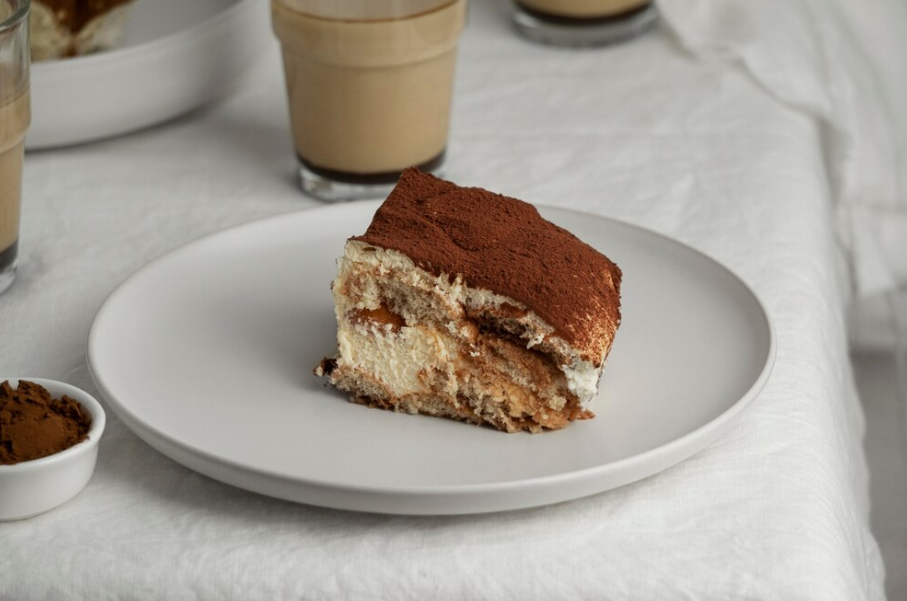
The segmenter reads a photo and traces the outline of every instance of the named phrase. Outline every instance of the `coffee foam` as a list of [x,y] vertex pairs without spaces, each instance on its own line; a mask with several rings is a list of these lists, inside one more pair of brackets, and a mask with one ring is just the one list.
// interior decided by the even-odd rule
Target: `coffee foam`
[[634,10],[649,4],[651,0],[517,0],[519,4],[541,12],[559,16],[575,18],[601,18],[616,15]]
[[451,4],[454,0],[385,0],[381,1],[369,0],[273,0],[274,4],[279,4],[289,9],[311,16],[324,19],[339,20],[380,20],[405,18],[435,10],[446,5]]

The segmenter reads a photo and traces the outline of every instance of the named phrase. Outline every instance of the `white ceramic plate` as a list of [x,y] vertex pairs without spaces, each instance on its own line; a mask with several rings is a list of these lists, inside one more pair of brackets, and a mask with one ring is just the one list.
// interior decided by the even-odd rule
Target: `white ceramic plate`
[[63,60],[34,63],[31,70],[32,123],[26,138],[26,149],[31,150],[63,146],[97,140],[141,129],[181,115],[210,101],[226,92],[260,55],[270,37],[268,6],[266,0],[138,0],[129,16],[122,46],[106,52]]
[[545,207],[542,214],[608,254],[624,271],[622,323],[593,407],[599,416],[552,433],[507,435],[493,430],[430,417],[402,415],[354,405],[312,375],[312,367],[335,350],[335,320],[329,287],[345,238],[365,230],[378,204],[361,203],[332,206],[252,223],[199,240],[150,263],[122,284],[99,310],[89,335],[89,365],[99,390],[126,424],[154,448],[192,469],[235,486],[294,501],[350,510],[406,514],[461,514],[517,509],[579,498],[644,478],[691,456],[723,432],[763,388],[774,360],[774,343],[769,318],[752,292],[732,273],[700,253],[655,233],[603,218]]

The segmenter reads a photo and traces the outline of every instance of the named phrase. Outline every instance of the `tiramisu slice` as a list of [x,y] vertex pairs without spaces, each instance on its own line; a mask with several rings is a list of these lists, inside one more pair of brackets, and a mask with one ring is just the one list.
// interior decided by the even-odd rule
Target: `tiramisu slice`
[[123,31],[129,6],[136,0],[32,0],[30,19],[30,36],[31,56],[33,61],[49,60],[87,54],[111,48],[118,44]]
[[377,211],[365,234],[348,240],[332,287],[338,324],[339,355],[323,360],[315,371],[358,403],[408,413],[420,413],[488,425],[509,432],[563,428],[574,420],[594,417],[588,405],[597,392],[598,382],[620,320],[620,269],[610,260],[563,229],[543,219],[532,205],[478,188],[464,188],[412,169],[405,171],[395,189]]

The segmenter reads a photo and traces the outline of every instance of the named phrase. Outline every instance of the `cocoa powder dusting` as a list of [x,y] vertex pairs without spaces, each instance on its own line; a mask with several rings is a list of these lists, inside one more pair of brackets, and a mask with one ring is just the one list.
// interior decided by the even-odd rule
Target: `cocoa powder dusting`
[[588,359],[600,365],[602,350],[610,347],[610,340],[620,321],[620,295],[621,271],[613,262],[569,232],[542,218],[534,206],[519,200],[477,188],[462,187],[411,168],[403,173],[397,186],[378,210],[365,234],[352,239],[405,253],[420,267],[437,275],[444,273],[451,277],[460,273],[468,285],[511,297],[537,313],[564,339],[582,349]]
[[46,388],[33,382],[20,380],[15,390],[7,380],[0,384],[0,465],[9,465],[46,457],[73,446],[86,439],[91,422],[91,415],[75,400],[65,395],[55,400]]

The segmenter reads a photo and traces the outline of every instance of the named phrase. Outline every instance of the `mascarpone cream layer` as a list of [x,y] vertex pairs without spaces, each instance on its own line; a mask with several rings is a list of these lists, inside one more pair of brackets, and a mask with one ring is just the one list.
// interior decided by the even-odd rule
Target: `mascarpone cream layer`
[[[456,392],[456,358],[461,343],[454,336],[466,326],[467,310],[485,307],[516,309],[523,315],[517,319],[527,326],[524,341],[527,349],[540,346],[556,350],[550,355],[558,357],[557,366],[564,374],[569,390],[576,395],[585,410],[597,393],[598,383],[604,364],[604,357],[599,368],[582,359],[579,353],[555,333],[553,328],[514,299],[485,290],[468,287],[460,276],[449,278],[447,274],[436,276],[418,267],[405,255],[397,251],[370,246],[364,242],[352,240],[347,242],[343,256],[338,261],[338,276],[334,283],[335,303],[339,327],[338,336],[340,359],[347,365],[360,367],[370,373],[392,374],[393,381],[386,382],[396,394],[426,391],[428,385],[420,375],[426,366],[447,366],[452,391]],[[382,306],[383,300],[376,277],[362,277],[363,273],[393,277],[400,285],[424,292],[432,299],[432,306],[425,309],[443,320],[450,336],[421,327],[405,327],[395,336],[364,336],[361,324],[352,323],[348,317],[351,312],[375,310]],[[347,283],[355,281],[357,291],[355,303],[339,293]],[[383,328],[394,329],[391,324],[375,324],[367,327]]]

